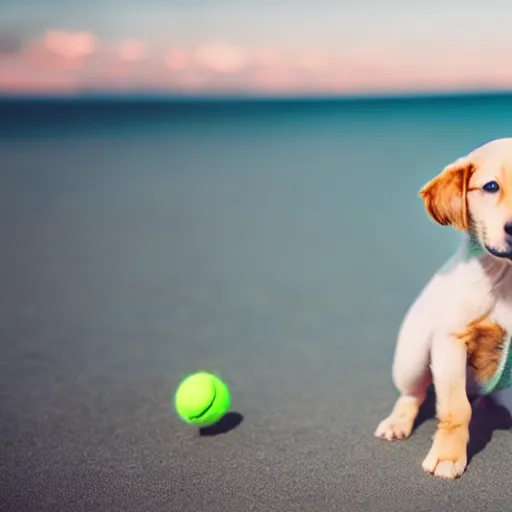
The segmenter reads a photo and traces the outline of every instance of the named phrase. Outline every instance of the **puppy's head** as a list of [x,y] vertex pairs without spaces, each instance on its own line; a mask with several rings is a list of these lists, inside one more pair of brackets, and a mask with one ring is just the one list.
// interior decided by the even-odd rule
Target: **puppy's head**
[[423,187],[420,193],[427,211],[434,221],[442,225],[449,225],[461,231],[467,231],[488,253],[497,258],[504,258],[512,261],[512,138],[492,141],[446,167],[441,173]]

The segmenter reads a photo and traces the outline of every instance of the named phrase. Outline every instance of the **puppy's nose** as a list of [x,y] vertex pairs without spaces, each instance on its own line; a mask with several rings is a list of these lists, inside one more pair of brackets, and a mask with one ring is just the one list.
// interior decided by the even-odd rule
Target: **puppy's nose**
[[512,236],[512,221],[508,222],[504,225],[504,230],[507,235]]

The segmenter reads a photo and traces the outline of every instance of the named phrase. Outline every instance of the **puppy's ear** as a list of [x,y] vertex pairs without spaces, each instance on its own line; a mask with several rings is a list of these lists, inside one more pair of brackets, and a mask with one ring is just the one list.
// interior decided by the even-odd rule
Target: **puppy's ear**
[[468,231],[467,197],[466,198],[469,179],[475,168],[473,164],[466,159],[460,159],[446,167],[441,173],[425,185],[419,193],[424,202],[426,210],[433,220],[442,225],[449,225],[461,231]]

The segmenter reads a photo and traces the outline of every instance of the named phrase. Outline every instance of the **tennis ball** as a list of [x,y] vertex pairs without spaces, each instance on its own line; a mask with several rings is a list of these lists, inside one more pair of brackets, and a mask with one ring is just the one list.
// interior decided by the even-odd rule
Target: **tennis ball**
[[175,396],[175,406],[178,416],[187,423],[197,425],[203,427],[212,425],[219,421],[228,411],[230,404],[230,395],[228,387],[221,379],[214,375],[206,372],[197,372],[186,377],[178,386]]

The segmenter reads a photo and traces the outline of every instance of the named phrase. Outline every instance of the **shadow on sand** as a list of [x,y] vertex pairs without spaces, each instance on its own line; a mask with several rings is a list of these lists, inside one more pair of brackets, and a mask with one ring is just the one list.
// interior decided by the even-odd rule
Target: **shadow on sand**
[[215,424],[207,427],[203,427],[199,429],[199,436],[213,436],[226,433],[234,429],[240,425],[244,418],[240,413],[236,412],[229,412],[224,416]]
[[[470,439],[468,447],[468,464],[474,456],[484,450],[484,449],[491,440],[494,432],[500,430],[508,430],[512,428],[512,417],[507,408],[496,404],[489,397],[478,397],[471,400],[472,406],[472,416],[470,426]],[[426,421],[435,417],[435,394],[432,388],[430,388],[426,399],[419,413],[415,423],[413,431]]]

